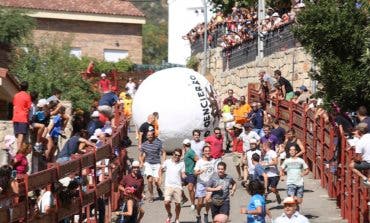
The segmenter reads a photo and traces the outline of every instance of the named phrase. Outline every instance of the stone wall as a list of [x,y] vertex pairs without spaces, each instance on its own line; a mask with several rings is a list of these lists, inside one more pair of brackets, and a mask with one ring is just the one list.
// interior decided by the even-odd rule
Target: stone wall
[[[304,85],[310,90],[312,86],[312,82],[308,75],[308,73],[312,67],[312,57],[308,54],[305,51],[302,47],[298,47],[275,53],[262,59],[258,59],[236,68],[223,71],[223,62],[220,48],[214,49],[210,51],[210,54],[208,68],[209,70],[207,79],[211,81],[220,98],[225,98],[228,89],[233,89],[236,95],[236,96],[247,95],[247,87],[249,83],[258,83],[258,72],[261,70],[265,70],[268,74],[272,75],[274,70],[279,69],[282,71],[282,75],[292,83],[294,88]],[[203,54],[198,54],[197,56],[200,60],[200,72],[203,62]]]

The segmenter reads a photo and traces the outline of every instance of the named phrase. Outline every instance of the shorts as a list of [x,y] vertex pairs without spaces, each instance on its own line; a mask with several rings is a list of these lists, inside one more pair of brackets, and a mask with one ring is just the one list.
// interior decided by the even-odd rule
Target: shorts
[[14,135],[21,134],[22,134],[26,135],[28,133],[28,129],[29,127],[28,123],[18,122],[14,122],[13,125],[14,131]]
[[298,186],[294,184],[290,184],[288,185],[287,186],[287,196],[293,197],[294,196],[301,198],[303,198],[304,190],[304,186],[302,185],[303,186]]
[[172,201],[176,203],[181,203],[182,199],[182,190],[181,188],[173,187],[165,187],[164,196],[164,201]]
[[231,201],[227,200],[220,206],[217,206],[211,203],[211,208],[212,218],[213,218],[218,214],[224,214],[228,216],[229,216],[230,210],[230,202]]
[[362,171],[362,170],[366,170],[370,169],[370,163],[369,163],[365,161],[360,161],[362,162],[355,162],[354,167],[356,169]]
[[107,117],[110,118],[113,116],[113,108],[111,106],[107,105],[101,105],[99,106],[98,107],[98,111]]
[[162,165],[158,164],[151,164],[147,162],[145,162],[144,165],[144,175],[147,177],[151,176],[155,178],[159,178],[159,174],[160,166]]
[[233,164],[236,166],[243,165],[242,154],[234,153],[233,154]]
[[194,174],[186,174],[186,176],[184,180],[183,181],[185,186],[189,184],[190,183],[194,185],[196,184],[197,178]]
[[206,189],[206,185],[203,183],[198,183],[196,184],[195,197],[197,198],[201,198],[206,197],[207,193]]
[[71,160],[71,158],[69,157],[61,157],[57,159],[56,162],[60,164],[66,163],[67,162]]
[[269,187],[273,188],[277,188],[278,183],[280,178],[279,176],[275,176],[273,177],[268,177],[268,186],[266,187],[271,188]]

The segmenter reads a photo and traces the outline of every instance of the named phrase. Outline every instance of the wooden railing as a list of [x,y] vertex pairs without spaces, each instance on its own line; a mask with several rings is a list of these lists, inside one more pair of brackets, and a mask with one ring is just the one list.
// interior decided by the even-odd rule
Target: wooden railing
[[[123,108],[121,104],[115,107],[115,128],[112,135],[106,142],[104,146],[98,149],[91,147],[86,148],[88,152],[82,155],[74,155],[70,161],[62,164],[54,163],[49,164],[47,169],[30,175],[17,176],[17,182],[18,192],[15,196],[16,203],[9,208],[0,208],[0,223],[17,222],[58,222],[63,219],[78,215],[80,216],[80,222],[83,222],[81,217],[84,213],[88,222],[96,222],[98,215],[90,216],[90,208],[93,204],[97,210],[97,198],[104,198],[108,201],[104,208],[107,210],[105,217],[105,222],[111,222],[111,210],[117,209],[117,201],[119,196],[118,187],[118,178],[125,174],[126,166],[126,148],[121,148],[120,143],[122,138],[127,135],[127,124],[123,114]],[[67,206],[62,206],[58,196],[54,195],[56,199],[56,206],[50,213],[38,215],[35,214],[35,208],[31,204],[29,193],[37,189],[45,188],[50,185],[71,174],[74,174],[82,178],[86,178],[89,173],[96,173],[98,169],[95,163],[104,159],[109,159],[110,163],[107,176],[104,176],[102,180],[98,182],[96,176],[92,175],[90,183],[85,186],[80,185],[76,191],[79,195],[71,199]]]
[[[369,203],[369,189],[362,184],[360,179],[349,167],[350,162],[353,160],[354,150],[349,144],[344,134],[339,134],[331,123],[325,123],[323,117],[315,118],[313,109],[306,109],[306,105],[295,104],[291,102],[285,101],[269,100],[266,104],[266,110],[270,115],[283,121],[284,128],[292,128],[296,131],[296,135],[302,142],[306,149],[306,153],[304,157],[315,179],[320,179],[322,187],[326,189],[330,198],[336,199],[338,207],[341,209],[341,216],[350,223],[366,223],[370,222],[368,201]],[[248,97],[249,103],[262,101],[255,84],[248,85]]]

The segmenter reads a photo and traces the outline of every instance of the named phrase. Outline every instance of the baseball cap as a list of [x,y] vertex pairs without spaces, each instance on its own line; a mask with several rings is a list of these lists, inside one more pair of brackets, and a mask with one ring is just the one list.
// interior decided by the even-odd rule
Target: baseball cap
[[101,77],[106,77],[106,75],[107,74],[103,73],[102,72]]
[[189,139],[184,139],[183,142],[184,145],[187,145],[191,143]]
[[95,118],[99,117],[99,112],[98,111],[94,111],[91,115],[91,117],[97,117]]
[[295,200],[293,197],[286,197],[283,201],[282,203],[285,204],[297,204],[296,198]]
[[39,99],[37,104],[38,105],[36,106],[41,108],[48,104],[47,100],[45,99]]
[[235,123],[234,128],[240,129],[243,129],[243,126],[240,124],[236,124]]
[[134,167],[139,167],[140,165],[139,161],[135,160],[133,161],[131,166]]
[[104,130],[104,134],[105,133],[111,136],[112,134],[112,128],[107,128]]
[[298,88],[302,91],[307,91],[307,87],[303,85]]
[[89,141],[98,141],[99,140],[96,135],[92,135],[89,139]]
[[272,14],[272,17],[279,17],[279,14],[276,12]]
[[97,136],[102,133],[103,133],[102,129],[100,128],[96,129],[95,128],[94,135]]
[[257,140],[253,138],[249,140],[249,143],[252,144],[256,144],[257,142]]

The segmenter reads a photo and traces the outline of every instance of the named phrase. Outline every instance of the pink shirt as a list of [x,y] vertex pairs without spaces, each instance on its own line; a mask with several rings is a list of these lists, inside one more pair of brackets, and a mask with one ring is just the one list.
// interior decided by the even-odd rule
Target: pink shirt
[[204,141],[209,144],[211,152],[211,157],[215,159],[221,158],[223,155],[223,140],[222,136],[219,140],[215,135],[212,135],[205,138]]
[[14,158],[16,162],[13,164],[15,165],[13,165],[17,172],[17,174],[25,174],[27,173],[27,169],[28,163],[27,159],[25,155],[21,153],[17,153],[19,154],[16,154],[15,158]]

